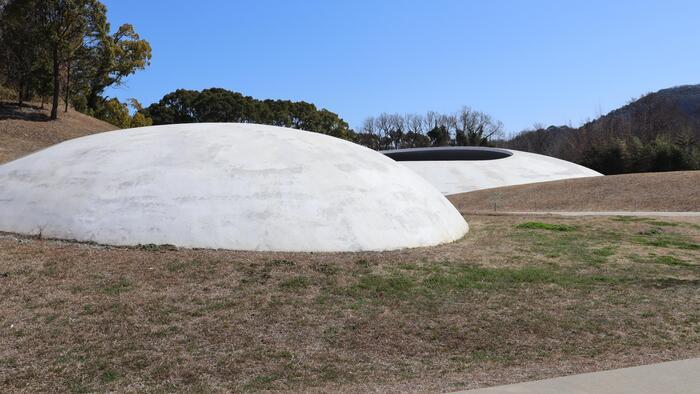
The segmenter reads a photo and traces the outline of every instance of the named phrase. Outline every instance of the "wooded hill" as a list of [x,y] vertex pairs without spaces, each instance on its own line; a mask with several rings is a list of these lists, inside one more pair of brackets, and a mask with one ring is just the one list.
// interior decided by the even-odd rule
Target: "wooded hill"
[[553,126],[524,131],[510,140],[497,142],[499,146],[549,155],[578,163],[607,174],[612,174],[657,171],[694,170],[700,169],[700,85],[689,85],[665,89],[645,95],[638,99],[595,120],[586,123],[578,128],[563,126]]

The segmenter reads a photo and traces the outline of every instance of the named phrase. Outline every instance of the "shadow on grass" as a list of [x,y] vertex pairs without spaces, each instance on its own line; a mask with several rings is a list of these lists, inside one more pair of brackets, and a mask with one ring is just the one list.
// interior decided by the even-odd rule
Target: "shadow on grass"
[[30,121],[43,122],[50,121],[50,118],[40,107],[23,103],[21,107],[16,103],[13,103],[4,101],[0,101],[0,120],[12,119]]

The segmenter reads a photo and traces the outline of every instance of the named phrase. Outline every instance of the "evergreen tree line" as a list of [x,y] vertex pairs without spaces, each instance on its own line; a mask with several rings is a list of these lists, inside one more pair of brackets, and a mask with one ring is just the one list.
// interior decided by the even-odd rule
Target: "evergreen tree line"
[[154,125],[181,123],[212,122],[228,122],[255,123],[300,129],[321,133],[344,139],[352,139],[352,133],[347,123],[336,114],[325,109],[319,109],[313,104],[302,101],[298,102],[286,100],[260,100],[221,88],[211,88],[200,91],[180,89],[167,94],[158,102],[150,105],[139,112],[152,120]]
[[[133,117],[129,115],[128,104],[103,96],[106,88],[120,85],[126,77],[148,66],[151,58],[151,48],[148,42],[139,37],[131,24],[124,24],[111,34],[106,15],[106,7],[98,0],[0,0],[0,83],[13,92],[19,106],[28,101],[50,102],[52,120],[58,119],[61,101],[65,112],[71,104],[75,109],[111,122],[121,127],[139,126],[151,123],[140,113]],[[135,100],[130,103],[138,110],[140,106]]]

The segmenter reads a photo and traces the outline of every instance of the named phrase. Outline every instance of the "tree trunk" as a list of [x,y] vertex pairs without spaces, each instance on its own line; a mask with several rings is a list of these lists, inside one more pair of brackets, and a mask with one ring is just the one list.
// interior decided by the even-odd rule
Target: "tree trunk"
[[87,107],[94,111],[98,110],[97,109],[98,95],[95,90],[91,90],[88,96],[87,103]]
[[18,103],[18,107],[21,108],[23,100],[23,91],[24,85],[21,81],[18,88],[18,95],[17,99]]
[[65,90],[65,107],[64,112],[68,112],[68,108],[70,92],[70,77],[71,67],[70,63],[68,63],[67,68],[67,72]]
[[54,46],[52,53],[53,57],[53,96],[51,113],[50,118],[52,120],[56,120],[58,116],[58,111],[60,91],[59,68],[58,47]]

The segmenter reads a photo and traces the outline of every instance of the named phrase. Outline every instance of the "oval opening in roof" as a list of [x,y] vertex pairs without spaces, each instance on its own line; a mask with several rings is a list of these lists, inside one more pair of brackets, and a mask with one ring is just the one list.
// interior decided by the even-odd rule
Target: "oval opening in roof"
[[503,149],[484,147],[431,147],[427,148],[414,148],[382,151],[382,153],[396,161],[474,161],[493,160],[506,158],[512,155],[510,151]]

